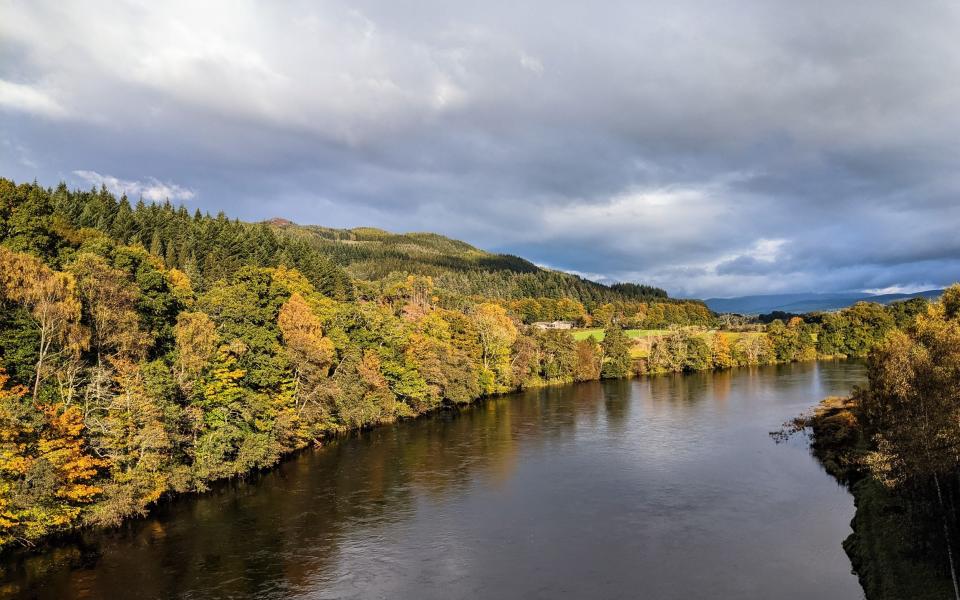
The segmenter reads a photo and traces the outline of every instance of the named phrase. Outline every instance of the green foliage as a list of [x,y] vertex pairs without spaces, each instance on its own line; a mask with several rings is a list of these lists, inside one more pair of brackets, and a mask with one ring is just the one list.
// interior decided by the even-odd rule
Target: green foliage
[[39,333],[34,326],[27,309],[10,302],[0,301],[0,363],[13,381],[24,383],[32,382],[36,376],[35,367],[38,361]]
[[686,344],[685,359],[683,365],[683,370],[689,372],[708,370],[712,368],[712,354],[710,344],[701,336],[689,336],[686,340]]
[[619,378],[628,377],[631,372],[631,363],[629,349],[629,341],[623,330],[618,327],[609,328],[601,344],[603,355],[603,362],[601,368],[601,377],[606,378]]
[[[895,326],[900,329],[904,329],[912,324],[917,315],[925,313],[929,305],[929,301],[925,298],[921,297],[917,297],[902,301],[894,302],[887,306],[887,311],[894,320]],[[950,303],[952,299],[948,296],[940,299],[946,305]]]
[[538,344],[538,353],[540,357],[539,375],[544,381],[551,382],[572,381],[577,355],[576,343],[567,332],[555,330],[538,331],[534,336]]
[[895,325],[894,319],[882,305],[872,303],[860,302],[843,311],[844,316],[849,324],[847,330],[844,353],[853,356],[865,356],[871,348],[882,341],[884,337]]

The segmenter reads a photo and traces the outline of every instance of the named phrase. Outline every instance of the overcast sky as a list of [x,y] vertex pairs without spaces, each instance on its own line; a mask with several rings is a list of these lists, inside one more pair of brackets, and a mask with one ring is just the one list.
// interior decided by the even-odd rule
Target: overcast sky
[[102,184],[135,198],[174,201],[255,221],[275,216],[336,227],[371,225],[395,231],[434,231],[585,276],[660,285],[675,295],[716,296],[802,291],[923,289],[960,281],[960,2],[683,0],[604,2],[511,1],[341,2],[85,2],[0,0],[0,177],[85,188]]

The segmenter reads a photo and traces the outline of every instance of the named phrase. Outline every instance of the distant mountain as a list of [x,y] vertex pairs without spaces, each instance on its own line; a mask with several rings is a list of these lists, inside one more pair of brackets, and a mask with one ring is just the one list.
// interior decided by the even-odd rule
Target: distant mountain
[[712,298],[704,300],[708,307],[716,313],[762,314],[778,311],[797,313],[838,310],[860,301],[866,301],[884,304],[917,297],[933,299],[942,295],[943,289],[935,289],[909,294],[823,293],[805,293],[745,296],[729,298]]

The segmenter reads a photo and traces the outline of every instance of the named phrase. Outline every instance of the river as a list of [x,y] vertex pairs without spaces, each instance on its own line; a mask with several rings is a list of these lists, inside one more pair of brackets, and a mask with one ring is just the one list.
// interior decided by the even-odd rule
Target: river
[[843,394],[865,378],[862,364],[840,361],[796,364],[545,388],[487,400],[470,407],[360,433],[303,453],[258,477],[217,487],[208,494],[167,501],[150,516],[110,532],[90,532],[37,555],[7,558],[0,595],[65,600],[87,598],[383,598],[387,599],[612,598],[681,599],[703,598],[862,599],[862,592],[841,546],[854,510],[851,496],[819,467],[802,435],[777,445],[768,434],[827,395]]

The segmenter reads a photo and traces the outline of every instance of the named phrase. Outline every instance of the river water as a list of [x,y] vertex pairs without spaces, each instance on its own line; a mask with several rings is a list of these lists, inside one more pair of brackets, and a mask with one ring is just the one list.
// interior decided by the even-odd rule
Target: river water
[[853,514],[852,498],[811,458],[803,435],[777,445],[768,434],[827,395],[843,394],[864,378],[863,366],[855,362],[819,362],[554,387],[492,399],[465,409],[361,433],[304,453],[249,481],[220,486],[207,495],[177,499],[158,508],[153,515],[110,532],[91,532],[38,555],[7,559],[0,595],[29,598],[375,598],[396,599],[603,598],[692,599],[701,598],[856,599],[863,595],[841,546]]

